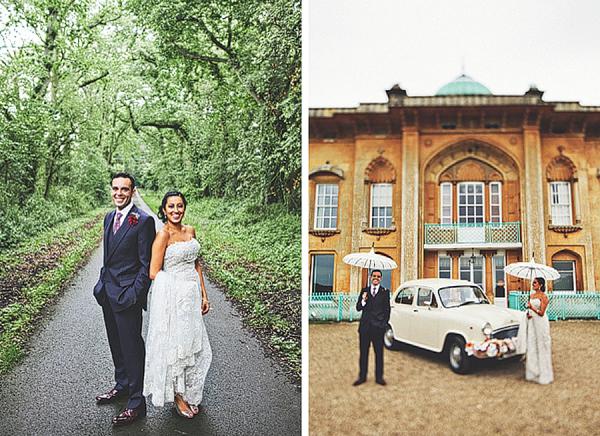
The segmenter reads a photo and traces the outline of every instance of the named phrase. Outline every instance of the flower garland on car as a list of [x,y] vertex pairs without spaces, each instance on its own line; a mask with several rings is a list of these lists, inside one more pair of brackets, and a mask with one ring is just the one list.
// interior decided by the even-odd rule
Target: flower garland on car
[[518,339],[516,338],[494,339],[487,338],[482,342],[478,343],[472,342],[468,342],[465,347],[466,353],[470,356],[474,356],[478,358],[499,357],[510,355],[516,353]]

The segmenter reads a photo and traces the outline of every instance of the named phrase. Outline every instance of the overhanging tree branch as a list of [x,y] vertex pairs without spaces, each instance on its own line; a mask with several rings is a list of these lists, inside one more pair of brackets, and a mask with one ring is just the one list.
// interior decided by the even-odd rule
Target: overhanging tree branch
[[182,123],[178,121],[171,122],[159,121],[147,121],[145,122],[138,123],[138,126],[143,127],[154,127],[160,130],[165,129],[170,129],[175,131],[181,134],[187,142],[189,138],[187,133],[183,127]]
[[262,106],[264,103],[255,91],[251,87],[246,84],[241,75],[238,67],[234,57],[230,59],[220,58],[205,56],[198,54],[183,48],[177,45],[174,41],[170,40],[169,43],[171,43],[176,50],[185,57],[197,60],[204,61],[214,62],[229,63],[233,68],[234,73],[246,90],[253,98],[259,106]]
[[130,121],[132,128],[136,133],[140,134],[140,127],[153,127],[159,130],[165,129],[169,129],[174,131],[182,135],[185,140],[189,140],[189,136],[187,132],[183,126],[183,122],[179,121],[169,121],[157,120],[136,122],[131,107],[127,106],[128,111],[129,115],[129,120],[125,120],[121,119],[121,121],[126,122]]
[[104,73],[97,77],[86,81],[82,83],[79,87],[80,89],[92,84],[100,80],[109,75],[109,73],[110,72],[106,71]]
[[225,63],[229,62],[229,59],[225,58],[214,57],[201,55],[197,53],[191,51],[179,46],[173,41],[169,40],[168,42],[181,54],[186,57],[197,60],[212,62],[218,62]]
[[179,22],[185,21],[195,23],[199,25],[204,32],[216,46],[228,54],[230,58],[234,58],[234,54],[229,47],[221,43],[212,32],[211,32],[203,21],[197,18],[193,17],[178,17],[177,20]]
[[119,13],[116,17],[112,18],[105,19],[105,14],[101,17],[99,17],[98,21],[97,21],[89,26],[88,27],[89,30],[101,25],[105,25],[111,22],[113,22],[118,20],[123,16]]

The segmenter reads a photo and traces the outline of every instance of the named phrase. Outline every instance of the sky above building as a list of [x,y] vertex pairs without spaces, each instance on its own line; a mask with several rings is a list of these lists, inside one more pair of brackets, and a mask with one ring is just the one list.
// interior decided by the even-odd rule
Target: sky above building
[[575,101],[587,106],[600,106],[600,2],[589,0],[554,1],[530,0],[491,1],[477,0],[434,1],[430,0],[312,0],[303,3],[308,9],[308,22],[304,22],[305,47],[308,51],[308,66],[304,68],[305,94],[309,107],[355,107],[362,103],[387,102],[386,90],[398,83],[411,96],[434,95],[442,87],[464,73],[485,86],[495,95],[522,95],[534,84],[544,93],[543,101]]

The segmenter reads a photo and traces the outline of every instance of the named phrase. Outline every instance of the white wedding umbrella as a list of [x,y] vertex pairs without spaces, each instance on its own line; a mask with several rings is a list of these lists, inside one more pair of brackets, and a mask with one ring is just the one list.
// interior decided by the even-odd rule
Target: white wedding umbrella
[[549,266],[537,263],[535,263],[533,257],[530,262],[519,262],[508,265],[504,270],[507,274],[530,280],[530,285],[534,278],[539,277],[543,278],[546,280],[555,280],[560,278],[560,273],[555,269]]
[[350,253],[343,258],[343,262],[350,265],[364,268],[373,269],[388,270],[397,268],[397,264],[392,259],[375,253],[374,248],[373,246],[369,252]]

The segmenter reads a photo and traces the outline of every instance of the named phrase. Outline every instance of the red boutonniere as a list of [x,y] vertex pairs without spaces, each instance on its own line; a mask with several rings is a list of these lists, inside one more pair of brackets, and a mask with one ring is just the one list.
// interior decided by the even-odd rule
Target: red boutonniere
[[139,220],[139,214],[134,212],[133,214],[132,212],[128,218],[128,221],[129,223],[132,227],[138,224]]

